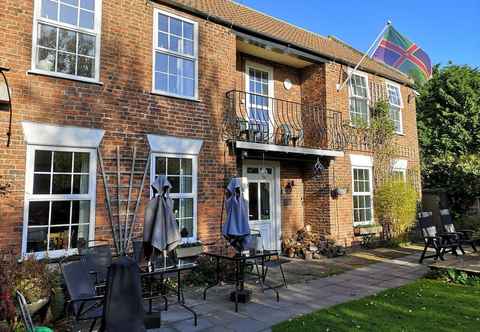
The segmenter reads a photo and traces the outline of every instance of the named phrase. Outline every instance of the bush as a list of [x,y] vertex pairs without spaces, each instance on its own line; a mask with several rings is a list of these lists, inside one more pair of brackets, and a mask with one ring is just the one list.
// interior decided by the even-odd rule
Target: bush
[[387,239],[393,239],[404,240],[408,230],[415,222],[418,195],[412,183],[396,179],[389,179],[379,186],[374,195],[375,203],[374,207],[376,215],[383,227],[383,233]]
[[462,229],[467,230],[471,230],[470,229],[478,233],[480,233],[480,216],[476,215],[478,216],[461,216],[455,220],[455,226],[457,230],[461,230]]

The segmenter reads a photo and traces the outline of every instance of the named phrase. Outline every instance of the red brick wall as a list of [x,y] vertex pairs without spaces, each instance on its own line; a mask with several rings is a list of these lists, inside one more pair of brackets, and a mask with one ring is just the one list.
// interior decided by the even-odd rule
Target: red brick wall
[[[229,29],[171,9],[140,0],[128,1],[103,1],[100,80],[104,85],[89,84],[56,78],[25,74],[30,69],[31,58],[33,5],[31,0],[7,0],[2,2],[0,13],[0,65],[10,67],[11,71],[7,74],[12,88],[14,113],[12,143],[9,149],[5,147],[5,135],[0,136],[0,173],[2,180],[12,182],[12,191],[8,197],[1,200],[0,231],[0,247],[10,246],[20,250],[23,215],[25,156],[26,149],[20,122],[24,120],[62,125],[66,124],[105,129],[106,133],[102,145],[103,154],[108,154],[118,145],[129,147],[136,143],[141,152],[146,153],[148,145],[145,141],[145,134],[150,133],[204,139],[204,144],[199,157],[198,180],[198,236],[208,242],[218,237],[218,224],[220,216],[224,178],[224,153],[225,145],[221,137],[225,93],[235,87],[235,36]],[[199,102],[193,102],[151,94],[153,7],[159,7],[176,14],[199,22]],[[103,202],[103,184],[99,178],[97,182],[96,236],[109,238],[110,232],[105,217]],[[226,154],[227,175],[236,174],[235,157]],[[1,133],[6,132],[7,114],[2,112],[0,116]]]
[[[27,120],[36,122],[99,128],[107,130],[101,148],[105,155],[112,153],[118,144],[126,149],[136,144],[142,154],[147,154],[148,145],[144,136],[149,133],[203,139],[204,144],[199,157],[198,180],[198,237],[208,243],[218,239],[221,208],[225,178],[238,174],[235,152],[227,151],[222,135],[223,120],[227,90],[245,90],[244,62],[248,60],[274,66],[275,98],[318,105],[341,112],[344,119],[348,119],[348,88],[337,93],[336,84],[344,81],[346,68],[336,63],[316,64],[303,69],[297,69],[238,53],[236,49],[236,39],[231,30],[216,24],[166,7],[141,0],[123,1],[103,0],[100,80],[102,85],[84,83],[50,77],[28,74],[31,64],[33,5],[31,0],[3,0],[0,10],[0,66],[10,67],[11,71],[7,74],[12,91],[14,109],[12,143],[9,148],[5,148],[8,117],[7,112],[0,112],[0,181],[12,182],[11,194],[0,200],[0,248],[12,247],[19,252],[23,223],[26,145],[23,140],[21,121]],[[340,157],[318,178],[313,178],[312,163],[281,162],[281,176],[282,226],[285,236],[289,236],[308,223],[316,231],[334,238],[346,246],[353,241],[350,154],[355,151],[346,151],[345,157]],[[154,6],[199,22],[199,101],[195,102],[151,94],[153,11]],[[404,136],[397,136],[397,143],[414,149],[408,156],[409,169],[418,166],[418,147],[416,127],[415,102],[411,88],[402,86]],[[105,216],[102,180],[97,180],[96,237],[110,237],[110,229]],[[348,188],[348,193],[336,199],[331,198],[330,191],[336,187]],[[294,85],[287,91],[283,86],[284,78],[289,78]],[[284,192],[287,182],[294,182],[291,193]],[[326,166],[329,162],[325,157],[323,161]],[[371,80],[379,80],[370,74]],[[148,197],[148,188],[143,196]]]

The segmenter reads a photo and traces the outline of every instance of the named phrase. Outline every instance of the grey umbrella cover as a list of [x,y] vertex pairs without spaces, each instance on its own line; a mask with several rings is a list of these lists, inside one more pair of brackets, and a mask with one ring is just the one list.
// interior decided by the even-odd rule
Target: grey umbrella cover
[[150,243],[155,249],[170,251],[180,244],[181,238],[177,222],[173,210],[173,200],[169,197],[169,192],[172,187],[166,176],[162,175],[157,177],[152,185],[152,189],[160,194],[154,196],[150,201],[145,209],[144,226],[144,241]]
[[223,235],[228,238],[231,237],[237,237],[246,236],[250,234],[248,210],[248,205],[241,192],[241,178],[232,178],[227,188],[229,195],[225,203],[226,206],[227,218],[223,226]]

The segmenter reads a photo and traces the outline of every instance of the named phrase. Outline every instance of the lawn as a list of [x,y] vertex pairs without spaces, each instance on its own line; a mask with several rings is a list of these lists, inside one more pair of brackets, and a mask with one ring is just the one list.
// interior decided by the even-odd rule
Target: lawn
[[390,289],[372,296],[338,305],[290,320],[279,324],[273,327],[273,332],[314,331],[330,332],[343,331],[449,331],[480,331],[480,286],[464,286],[449,284],[439,280],[421,279],[409,285],[394,289]]

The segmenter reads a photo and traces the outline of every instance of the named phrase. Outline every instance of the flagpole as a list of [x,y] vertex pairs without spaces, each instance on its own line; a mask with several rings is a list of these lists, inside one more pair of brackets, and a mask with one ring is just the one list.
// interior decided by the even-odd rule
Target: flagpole
[[353,74],[358,68],[363,61],[368,56],[375,45],[376,45],[378,49],[378,41],[380,38],[391,24],[391,20],[388,20],[386,24],[369,48],[365,53],[357,64],[354,68],[349,74],[347,78],[341,85],[337,84],[337,92],[339,92],[351,78]]

